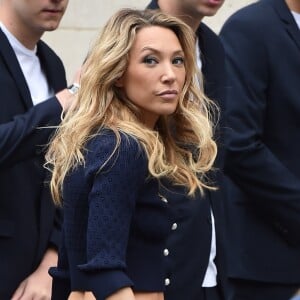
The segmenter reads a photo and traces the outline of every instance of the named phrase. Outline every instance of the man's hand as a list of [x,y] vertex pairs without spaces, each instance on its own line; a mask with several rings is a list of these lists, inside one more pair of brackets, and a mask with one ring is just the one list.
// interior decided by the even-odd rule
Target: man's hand
[[56,250],[52,249],[48,249],[45,254],[38,268],[29,276],[25,280],[21,282],[19,286],[13,295],[12,300],[51,300],[52,279],[48,272],[49,268],[57,265],[57,254]]
[[[56,94],[56,98],[57,98],[62,107],[64,112],[66,112],[74,100],[75,96],[71,94],[68,90],[69,89],[64,89]],[[80,78],[82,70],[81,68],[76,71],[73,81],[73,83],[75,83],[79,85],[80,81]]]

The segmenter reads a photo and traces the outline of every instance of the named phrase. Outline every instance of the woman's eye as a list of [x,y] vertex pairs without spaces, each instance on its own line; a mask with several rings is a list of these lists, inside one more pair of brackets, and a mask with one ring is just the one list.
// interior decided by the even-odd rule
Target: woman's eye
[[143,61],[145,64],[153,65],[158,63],[158,60],[156,58],[152,57],[145,57]]
[[173,64],[178,65],[183,65],[184,63],[184,58],[182,57],[177,57],[173,59]]

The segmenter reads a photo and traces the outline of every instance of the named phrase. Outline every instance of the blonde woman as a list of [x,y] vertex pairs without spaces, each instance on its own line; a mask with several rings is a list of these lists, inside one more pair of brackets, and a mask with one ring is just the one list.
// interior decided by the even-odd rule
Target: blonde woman
[[216,155],[216,146],[212,138],[212,127],[209,115],[209,102],[200,91],[196,76],[194,50],[194,37],[189,27],[177,19],[157,12],[124,9],[112,16],[97,39],[83,67],[77,101],[66,114],[49,148],[47,159],[52,171],[51,189],[55,203],[64,206],[63,242],[59,255],[58,267],[49,271],[54,278],[52,299],[127,299],[161,300],[170,274],[166,272],[168,254],[165,248],[166,239],[172,233],[173,216],[172,201],[164,197],[164,190],[181,187],[191,199],[209,187],[205,174],[210,170]]

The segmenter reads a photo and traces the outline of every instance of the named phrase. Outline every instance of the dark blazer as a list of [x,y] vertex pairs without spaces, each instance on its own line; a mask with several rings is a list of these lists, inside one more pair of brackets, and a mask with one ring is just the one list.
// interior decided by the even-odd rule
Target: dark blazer
[[228,217],[228,265],[230,277],[278,283],[300,283],[300,161],[299,157],[300,145],[300,31],[284,0],[262,0],[235,13],[225,24],[221,33],[227,55],[230,84],[226,115],[229,128],[226,138],[227,151],[224,169],[231,179],[228,183],[229,198],[226,202],[226,213]]
[[[223,239],[224,235],[222,199],[222,190],[216,192],[206,192],[206,196],[200,199],[193,201],[189,200],[178,192],[167,192],[166,197],[175,204],[175,214],[177,217],[177,228],[168,240],[170,284],[166,288],[165,299],[176,300],[188,299],[191,300],[199,300],[203,299],[202,284],[208,264],[209,259],[212,229],[210,211],[212,207],[215,221],[217,248],[217,256],[216,261],[218,272],[218,284],[222,286],[225,282]],[[225,88],[226,84],[225,65],[225,54],[221,42],[214,32],[202,23],[197,31],[201,53],[202,70],[204,78],[204,85],[205,93],[221,107],[221,112],[225,104]],[[217,185],[221,187],[222,181],[222,172],[216,172],[213,178]],[[223,125],[221,121],[218,128],[217,135],[218,144],[221,150],[222,142],[222,137],[220,134],[220,130]],[[215,167],[220,170],[222,169],[222,151],[220,151]],[[153,0],[147,7],[151,9],[159,9],[157,1]]]
[[[54,125],[58,124],[61,111],[60,105],[56,99],[49,100],[42,104],[33,107],[29,90],[15,54],[3,32],[0,29],[0,87],[1,93],[0,100],[1,104],[0,115],[0,243],[0,299],[9,299],[21,281],[36,269],[48,246],[57,245],[60,226],[59,214],[55,212],[49,192],[44,186],[45,174],[42,144],[46,144],[51,131],[42,129],[35,130],[38,125]],[[51,86],[56,93],[66,86],[65,72],[61,61],[51,49],[41,40],[38,44],[38,53],[43,68]]]

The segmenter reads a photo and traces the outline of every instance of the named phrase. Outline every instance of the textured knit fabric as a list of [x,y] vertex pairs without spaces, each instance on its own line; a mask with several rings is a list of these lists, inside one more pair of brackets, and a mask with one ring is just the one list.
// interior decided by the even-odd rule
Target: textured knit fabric
[[52,299],[64,299],[72,291],[88,290],[93,292],[96,298],[100,300],[105,298],[122,287],[131,286],[137,291],[164,291],[165,264],[163,252],[166,238],[171,230],[172,220],[168,203],[163,202],[159,194],[159,184],[157,180],[149,177],[148,164],[144,151],[137,141],[125,134],[121,134],[121,142],[116,152],[111,156],[116,146],[116,138],[114,133],[108,130],[104,130],[87,144],[85,159],[85,165],[78,167],[67,176],[63,188],[64,210],[63,243],[60,251],[58,268],[52,268],[49,273],[54,277],[53,294]]

